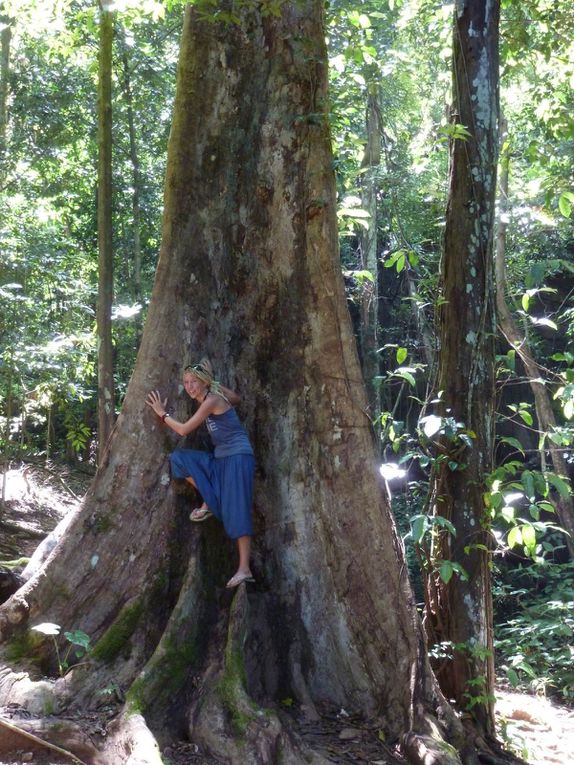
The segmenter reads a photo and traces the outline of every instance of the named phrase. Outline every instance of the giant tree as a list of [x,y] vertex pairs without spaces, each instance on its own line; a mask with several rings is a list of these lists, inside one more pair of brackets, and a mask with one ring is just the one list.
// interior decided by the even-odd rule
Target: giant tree
[[441,278],[439,373],[437,385],[439,419],[427,420],[427,435],[436,434],[436,451],[431,498],[436,530],[426,561],[426,624],[431,642],[446,645],[451,658],[441,663],[439,678],[444,694],[472,712],[485,733],[493,735],[493,693],[492,614],[489,575],[489,524],[484,499],[488,475],[492,468],[494,431],[494,279],[493,236],[498,146],[498,0],[458,0],[454,10],[452,136],[450,178]]
[[[27,638],[30,626],[46,620],[88,632],[93,642],[90,673],[78,666],[66,680],[40,686],[42,693],[70,706],[90,706],[97,698],[94,690],[113,683],[126,697],[125,710],[106,746],[106,763],[125,762],[131,753],[139,762],[160,763],[143,720],[164,740],[180,725],[212,753],[233,763],[300,762],[307,757],[270,708],[279,697],[291,696],[312,716],[321,702],[378,719],[388,741],[401,739],[410,761],[445,763],[468,761],[460,724],[441,694],[428,663],[422,628],[416,613],[401,546],[378,475],[370,421],[338,264],[334,181],[327,119],[325,47],[320,0],[282,4],[280,13],[261,3],[243,4],[240,17],[203,18],[200,8],[186,10],[166,179],[162,244],[153,296],[136,365],[111,444],[88,497],[46,565],[0,611],[1,638],[43,657]],[[178,382],[184,363],[208,353],[223,380],[243,393],[243,410],[257,453],[255,589],[249,596],[243,583],[232,598],[225,593],[230,548],[217,524],[188,527],[189,500],[170,485],[166,453],[173,447],[169,434],[144,405],[145,394],[153,387],[178,402]],[[0,676],[0,698],[17,684],[13,672]],[[21,691],[17,700],[29,705],[35,693]]]

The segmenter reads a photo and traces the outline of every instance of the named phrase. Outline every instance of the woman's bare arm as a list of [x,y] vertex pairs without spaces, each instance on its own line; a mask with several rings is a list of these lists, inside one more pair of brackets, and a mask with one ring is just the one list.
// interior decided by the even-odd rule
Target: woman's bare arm
[[209,396],[202,402],[197,411],[186,422],[182,423],[175,419],[165,411],[167,399],[163,401],[157,391],[151,391],[147,398],[146,402],[161,419],[173,430],[181,436],[187,435],[199,427],[215,409],[217,405],[217,396]]

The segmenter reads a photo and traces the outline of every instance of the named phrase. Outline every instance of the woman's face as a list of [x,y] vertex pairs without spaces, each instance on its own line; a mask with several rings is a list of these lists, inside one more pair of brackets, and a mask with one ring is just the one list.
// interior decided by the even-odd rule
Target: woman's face
[[186,372],[183,377],[183,386],[187,393],[192,399],[199,400],[203,399],[207,390],[207,385],[196,377],[191,372]]

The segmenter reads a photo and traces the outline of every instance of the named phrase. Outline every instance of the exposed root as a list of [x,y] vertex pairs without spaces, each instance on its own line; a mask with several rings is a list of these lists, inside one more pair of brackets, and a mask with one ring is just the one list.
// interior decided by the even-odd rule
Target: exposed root
[[48,679],[33,681],[27,672],[15,672],[11,669],[6,667],[0,670],[0,705],[15,704],[21,707],[35,717],[47,716],[57,712],[61,709],[65,692],[65,684],[63,680],[56,681]]
[[[48,741],[32,732],[5,720],[0,717],[0,753],[10,754],[23,746],[46,750],[54,752],[74,765],[96,765],[96,763],[103,765],[103,761],[98,761],[96,757],[96,750],[92,747],[93,755],[88,762],[81,759],[69,750]],[[67,739],[70,731],[64,731],[62,725],[58,724],[57,729],[54,725],[51,733]],[[42,725],[41,729],[44,735],[50,735],[50,730],[49,726]],[[31,723],[23,723],[29,727]]]
[[296,765],[305,762],[319,764],[327,762],[321,757],[305,749],[292,733],[285,731],[275,711],[259,707],[248,694],[245,667],[244,647],[249,625],[249,608],[245,585],[238,586],[230,611],[226,642],[222,662],[213,657],[204,676],[205,693],[198,698],[190,710],[189,729],[190,739],[198,742],[213,755],[233,765],[264,765],[274,762]]
[[411,732],[403,737],[402,748],[409,762],[413,765],[461,765],[461,761],[456,750],[450,745],[443,740],[429,735],[422,735]]
[[126,707],[128,712],[145,714],[155,730],[167,728],[164,718],[172,714],[173,704],[179,692],[185,685],[198,660],[198,645],[201,641],[202,615],[202,603],[205,595],[200,572],[199,537],[196,537],[184,581],[176,604],[172,611],[161,638],[152,655],[126,694]]
[[105,747],[101,754],[101,763],[107,765],[163,765],[160,749],[155,738],[149,729],[142,715],[124,713],[110,725],[109,734]]

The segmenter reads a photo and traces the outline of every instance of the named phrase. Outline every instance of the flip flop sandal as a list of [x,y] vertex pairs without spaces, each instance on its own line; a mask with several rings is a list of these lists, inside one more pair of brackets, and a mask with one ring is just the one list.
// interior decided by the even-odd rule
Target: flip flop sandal
[[226,587],[231,589],[236,587],[243,582],[255,583],[255,579],[251,573],[237,573],[227,582]]
[[191,513],[189,517],[192,522],[201,522],[207,519],[213,515],[208,509],[196,508]]

